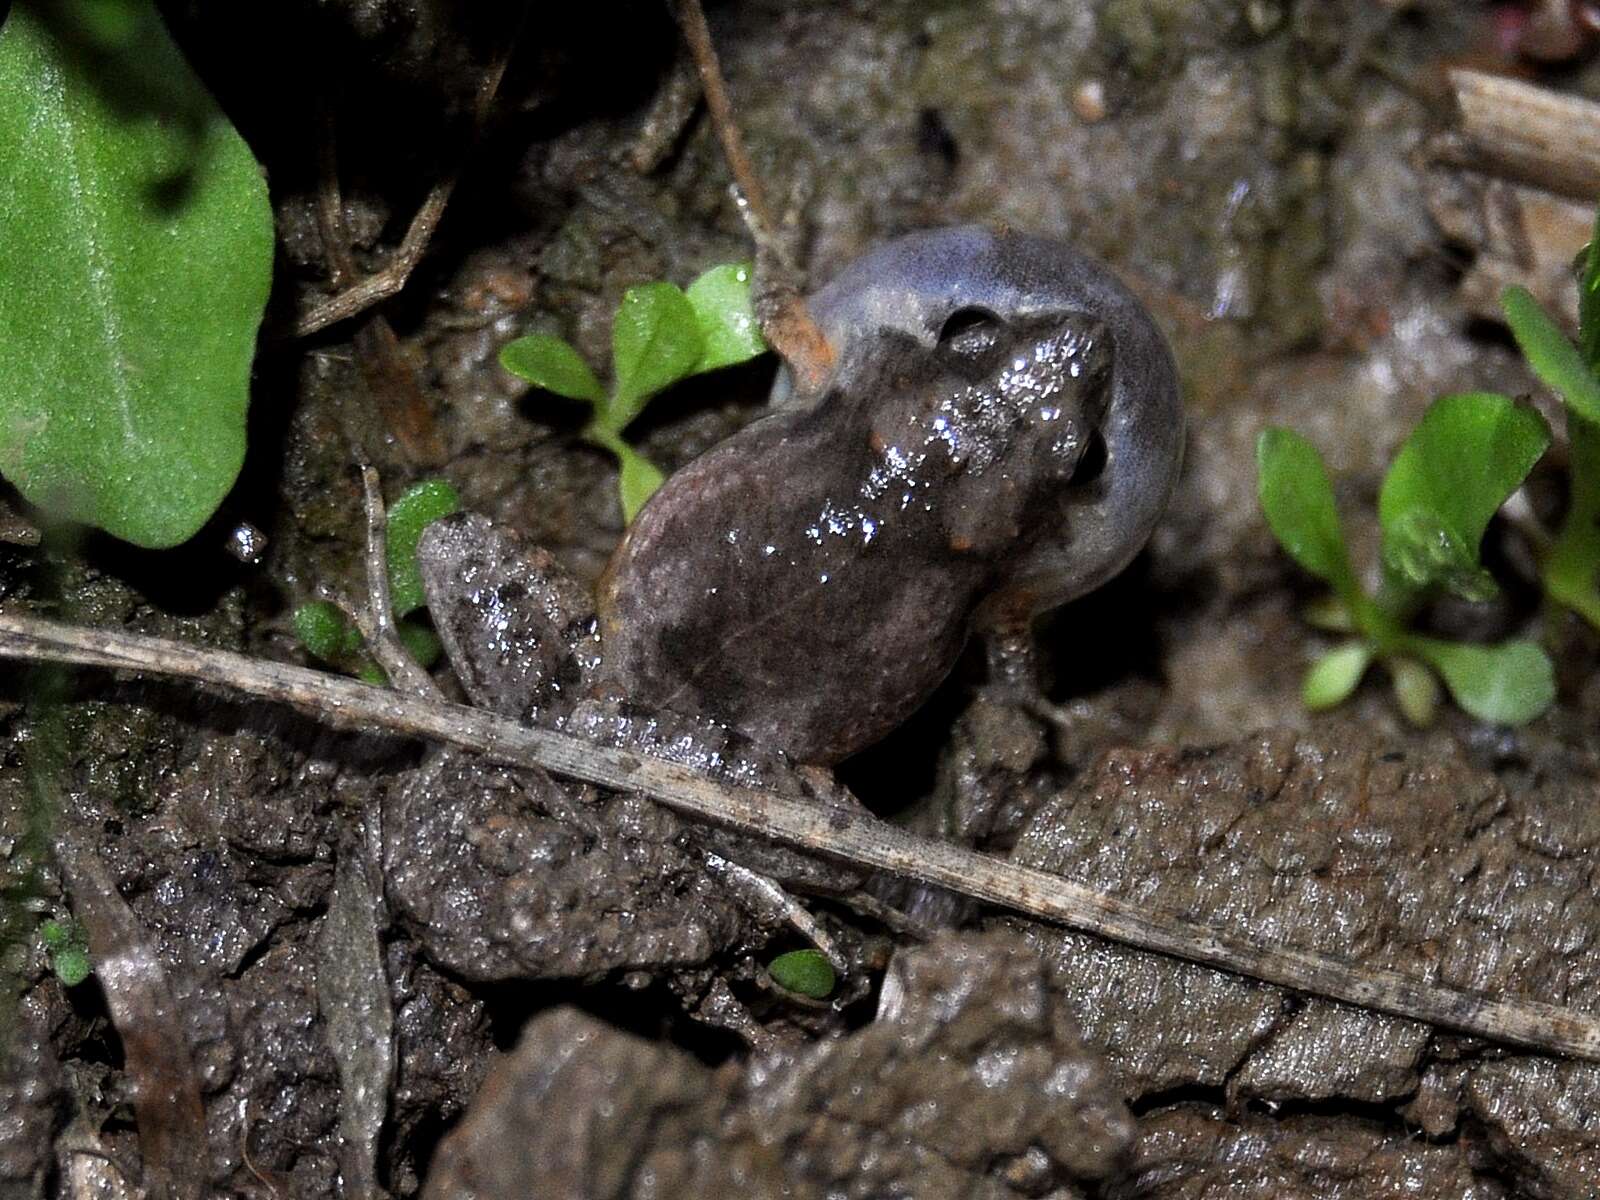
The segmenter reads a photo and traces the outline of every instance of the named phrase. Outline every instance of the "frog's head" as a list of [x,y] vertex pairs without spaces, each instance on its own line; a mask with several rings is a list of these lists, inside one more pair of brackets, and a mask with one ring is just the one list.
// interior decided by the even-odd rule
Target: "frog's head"
[[[985,341],[1038,342],[1040,329],[1064,322],[1069,334],[1086,318],[1103,325],[1099,358],[1090,366],[1107,374],[1090,441],[1071,476],[1058,489],[1047,529],[1018,559],[1006,585],[986,603],[978,618],[980,624],[1013,623],[1090,591],[1122,570],[1147,540],[1173,489],[1182,461],[1184,425],[1175,366],[1166,341],[1138,300],[1102,265],[1059,242],[1046,238],[968,226],[910,234],[885,244],[855,262],[809,299],[812,314],[844,364],[859,341],[894,329],[933,352],[967,343],[981,351]],[[781,382],[773,400],[779,406],[808,402]]]

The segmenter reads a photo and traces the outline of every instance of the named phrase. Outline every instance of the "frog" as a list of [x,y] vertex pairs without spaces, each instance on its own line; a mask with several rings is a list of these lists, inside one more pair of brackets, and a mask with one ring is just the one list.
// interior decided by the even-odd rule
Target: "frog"
[[653,706],[713,716],[801,762],[830,766],[873,743],[904,721],[946,677],[974,629],[1002,648],[1025,647],[1033,618],[1097,587],[1123,569],[1147,540],[1182,469],[1184,422],[1173,355],[1146,310],[1106,267],[1061,242],[1037,235],[964,226],[911,233],[869,252],[810,298],[810,310],[834,352],[834,369],[807,391],[780,376],[771,411],[673,476],[629,526],[601,581],[598,606],[608,676],[627,693]]
[[[827,769],[894,729],[943,681],[973,630],[1001,634],[1113,575],[1142,545],[1171,488],[1182,455],[1182,417],[1170,352],[1143,308],[1104,268],[1051,239],[970,227],[908,235],[870,254],[809,300],[832,351],[832,370],[809,387],[779,378],[770,410],[669,478],[626,532],[594,592],[571,580],[552,555],[474,513],[457,513],[427,527],[417,557],[430,612],[452,668],[473,703],[514,718],[687,765],[734,786],[763,788],[849,810],[857,806]],[[625,798],[568,800],[550,780],[527,782],[501,772],[481,789],[492,796],[459,832],[442,832],[426,798],[404,804],[390,846],[414,877],[396,901],[458,974],[482,978],[656,966],[693,967],[714,945],[756,936],[729,913],[685,904],[682,922],[573,946],[512,945],[515,935],[603,886],[586,858],[611,840],[623,890],[650,890],[648,863],[670,860],[670,893],[703,896],[701,863],[739,865],[802,891],[841,893],[862,882],[850,869],[723,832],[684,832],[669,814]],[[446,881],[410,843],[451,841],[473,842],[464,868],[519,881],[489,947],[443,911]],[[653,913],[661,904],[617,894],[607,908]]]
[[[424,587],[448,657],[476,703],[522,719],[565,727],[583,695],[605,691],[657,716],[649,735],[699,763],[760,775],[724,743],[729,733],[795,763],[831,767],[901,724],[947,675],[972,631],[1012,641],[1036,616],[1104,583],[1142,548],[1170,495],[1182,462],[1184,424],[1175,367],[1165,340],[1139,301],[1099,262],[1051,238],[970,225],[911,233],[871,251],[810,297],[809,307],[832,352],[832,370],[806,389],[780,375],[769,411],[671,476],[626,531],[592,598],[543,550],[521,547],[468,513],[429,528],[418,551]],[[663,734],[663,714],[699,720],[697,729]]]
[[968,307],[951,315],[931,348],[895,328],[852,340],[827,393],[815,406],[781,409],[751,424],[680,471],[631,524],[600,583],[599,608],[606,674],[632,696],[659,708],[713,716],[800,762],[830,767],[899,726],[947,675],[968,638],[970,617],[1027,552],[1058,492],[1069,487],[1104,413],[1115,351],[1105,322],[1081,311],[1046,312],[1004,321],[986,310]]

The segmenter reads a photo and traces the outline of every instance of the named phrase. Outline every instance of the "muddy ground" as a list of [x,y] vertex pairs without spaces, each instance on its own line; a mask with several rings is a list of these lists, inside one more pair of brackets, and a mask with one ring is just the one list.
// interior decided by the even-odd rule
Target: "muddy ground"
[[[603,796],[165,685],[5,671],[0,715],[0,829],[17,997],[0,1080],[0,1197],[178,1194],[664,1197],[729,1192],[824,1197],[1587,1197],[1600,1195],[1600,1067],[1496,1046],[935,898],[918,901],[949,926],[924,942],[826,899],[812,905],[854,964],[832,1004],[783,995],[762,967],[798,939],[729,900],[684,823],[636,797]],[[1254,438],[1268,422],[1302,429],[1334,468],[1357,561],[1372,562],[1374,497],[1389,455],[1432,398],[1453,390],[1534,388],[1473,284],[1487,265],[1560,298],[1560,269],[1585,238],[1586,205],[1527,195],[1508,251],[1484,211],[1487,177],[1436,161],[1431,140],[1452,122],[1444,68],[1469,62],[1600,93],[1600,68],[1516,60],[1506,5],[1434,0],[728,1],[710,19],[752,151],[815,283],[884,237],[971,220],[1061,236],[1114,264],[1172,339],[1191,423],[1185,476],[1148,549],[1122,578],[1043,622],[1058,720],[976,693],[982,656],[973,653],[921,715],[840,773],[873,809],[1218,928],[1487,991],[1600,1011],[1600,693],[1594,633],[1539,607],[1510,528],[1493,527],[1488,552],[1509,586],[1491,610],[1441,609],[1439,627],[1486,636],[1533,630],[1559,662],[1560,703],[1526,729],[1487,729],[1448,708],[1430,731],[1407,727],[1377,672],[1337,714],[1312,717],[1297,702],[1302,665],[1328,643],[1297,616],[1315,590],[1276,547],[1255,506]],[[250,461],[221,515],[187,547],[155,555],[90,537],[68,553],[0,546],[0,602],[300,663],[288,613],[323,589],[358,594],[362,525],[353,462],[375,462],[391,495],[430,474],[592,580],[621,532],[613,462],[577,437],[582,414],[501,372],[496,349],[527,330],[558,331],[604,363],[611,312],[626,287],[749,255],[706,120],[676,101],[681,63],[667,11],[649,0],[535,7],[429,256],[384,314],[396,342],[364,316],[299,341],[282,333],[326,288],[328,259],[316,218],[319,130],[334,128],[356,265],[376,267],[462,144],[473,91],[515,23],[432,0],[168,5],[186,45],[268,168],[284,247],[253,400]],[[655,461],[676,467],[759,412],[775,369],[767,360],[675,388],[638,426]],[[113,949],[74,987],[55,974],[36,926],[72,914]],[[247,520],[269,539],[258,566],[226,556],[227,532]],[[141,1129],[134,1103],[171,1089]],[[1561,502],[1549,479],[1534,479],[1535,506]],[[67,704],[27,704],[57,686]]]

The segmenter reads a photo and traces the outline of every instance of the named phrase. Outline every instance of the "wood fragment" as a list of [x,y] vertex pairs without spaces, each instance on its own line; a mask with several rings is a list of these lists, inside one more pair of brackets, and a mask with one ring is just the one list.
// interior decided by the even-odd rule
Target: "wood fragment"
[[1600,103],[1510,78],[1459,67],[1448,72],[1461,122],[1454,135],[1435,142],[1434,156],[1466,168],[1524,181],[1592,204],[1600,193]]
[[124,1051],[125,1070],[132,1089],[142,1163],[142,1184],[153,1200],[198,1200],[208,1193],[209,1159],[206,1121],[199,1082],[167,974],[145,930],[123,900],[97,856],[68,832],[58,838],[56,852],[74,912],[88,932],[92,962]]
[[1092,891],[1058,876],[907,832],[868,815],[718,783],[685,767],[543,729],[528,727],[486,711],[412,697],[306,669],[161,639],[0,614],[0,657],[77,664],[185,679],[233,693],[290,705],[335,726],[367,732],[383,731],[449,743],[511,765],[533,766],[608,788],[638,791],[690,817],[844,861],[932,884],[1026,915],[1059,923],[1071,929],[1313,995],[1513,1045],[1600,1062],[1600,1016],[1531,999],[1502,999],[1289,947],[1259,944],[1194,922],[1149,911],[1137,902]]

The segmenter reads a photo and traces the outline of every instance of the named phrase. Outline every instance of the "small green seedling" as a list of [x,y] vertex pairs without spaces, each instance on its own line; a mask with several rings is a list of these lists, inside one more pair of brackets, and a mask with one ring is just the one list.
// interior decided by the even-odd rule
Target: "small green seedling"
[[[396,633],[409,654],[425,668],[436,662],[443,649],[437,635],[416,616],[427,603],[416,559],[418,541],[427,524],[460,509],[460,499],[454,488],[447,481],[430,479],[416,484],[390,506],[387,513],[387,556],[392,609],[396,620]],[[385,676],[366,650],[362,636],[349,616],[334,603],[323,600],[300,605],[292,615],[292,623],[303,646],[315,657],[375,685],[386,682]]]
[[767,350],[752,309],[750,264],[728,264],[709,269],[684,290],[665,282],[648,283],[626,291],[613,322],[611,387],[608,393],[574,347],[559,337],[535,332],[504,346],[499,359],[505,369],[543,390],[590,404],[594,414],[582,433],[587,439],[615,455],[620,465],[619,485],[624,516],[629,523],[663,479],[662,473],[623,439],[623,433],[654,395],[690,376],[746,361]]
[[768,974],[778,986],[790,992],[813,999],[826,999],[833,991],[836,984],[835,972],[825,957],[816,950],[806,949],[789,952],[778,956],[768,966]]
[[70,920],[46,920],[39,926],[39,934],[49,958],[51,969],[65,987],[74,987],[82,983],[91,973],[86,931],[76,921]]
[[1598,212],[1594,236],[1576,262],[1579,285],[1579,339],[1574,345],[1526,289],[1514,286],[1506,289],[1501,298],[1503,312],[1529,366],[1565,403],[1570,454],[1568,511],[1553,541],[1540,549],[1540,578],[1546,594],[1600,629],[1600,216]]
[[1553,669],[1544,651],[1532,641],[1514,640],[1490,646],[1459,643],[1412,633],[1407,627],[1430,598],[1445,590],[1473,602],[1493,598],[1498,588],[1479,560],[1479,546],[1490,519],[1527,476],[1548,445],[1550,433],[1538,413],[1493,393],[1471,393],[1442,397],[1431,406],[1392,463],[1379,496],[1382,584],[1377,596],[1369,594],[1353,571],[1324,462],[1309,441],[1289,429],[1270,428],[1261,433],[1257,448],[1259,496],[1269,524],[1280,543],[1301,566],[1331,586],[1334,593],[1306,614],[1316,625],[1353,636],[1314,663],[1305,677],[1301,697],[1308,708],[1323,710],[1349,697],[1372,662],[1382,662],[1390,673],[1397,702],[1407,719],[1422,726],[1432,719],[1438,696],[1435,671],[1460,707],[1483,721],[1518,725],[1540,715],[1554,699]]

